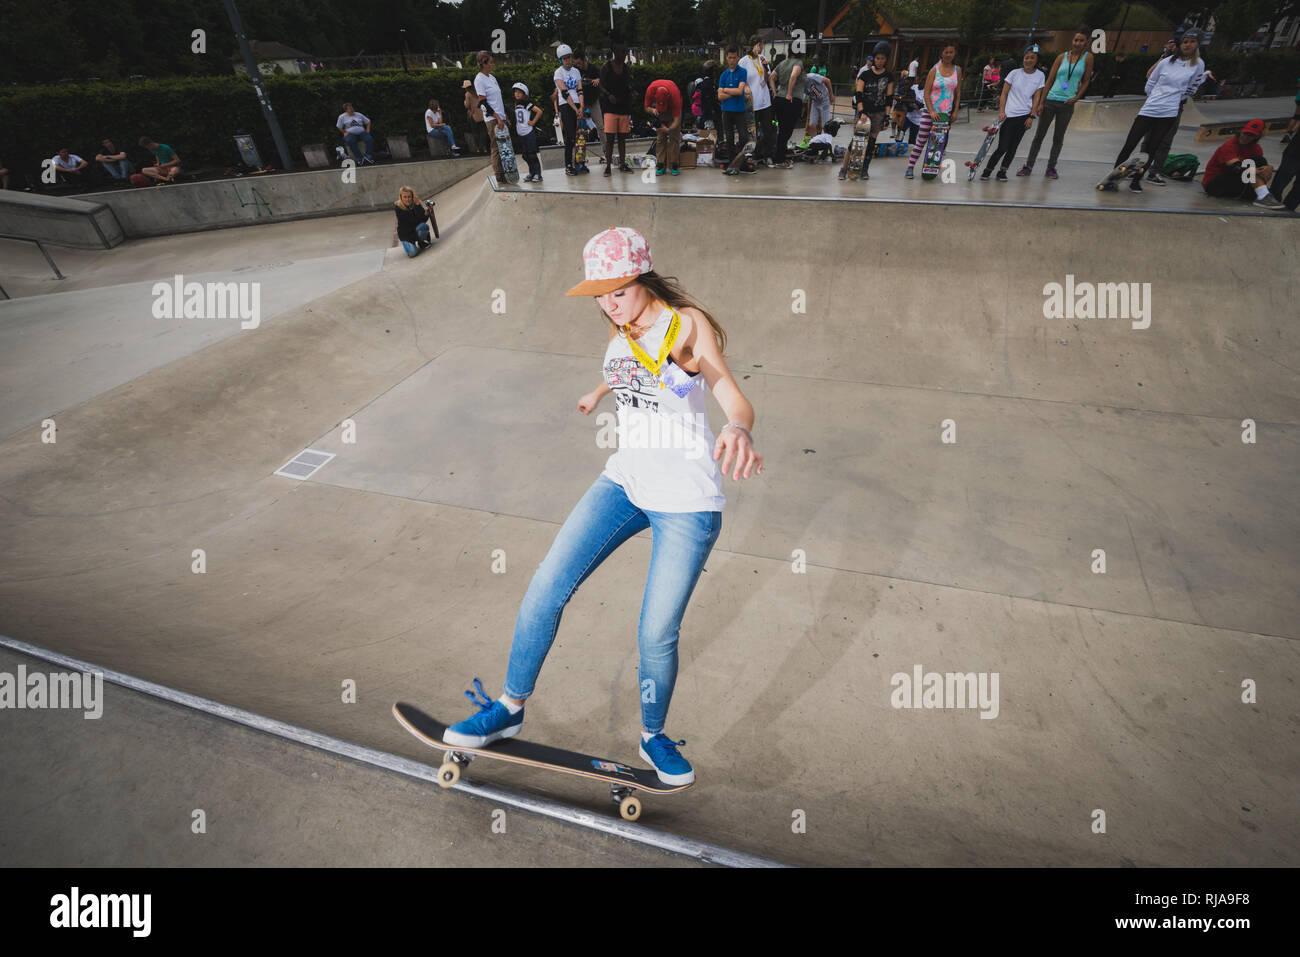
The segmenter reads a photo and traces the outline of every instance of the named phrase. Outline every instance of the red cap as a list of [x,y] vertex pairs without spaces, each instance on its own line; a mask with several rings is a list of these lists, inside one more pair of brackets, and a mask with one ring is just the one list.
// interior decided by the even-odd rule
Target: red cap
[[1265,130],[1264,122],[1260,119],[1256,118],[1249,121],[1242,127],[1242,132],[1247,133],[1252,133],[1258,136],[1262,136]]

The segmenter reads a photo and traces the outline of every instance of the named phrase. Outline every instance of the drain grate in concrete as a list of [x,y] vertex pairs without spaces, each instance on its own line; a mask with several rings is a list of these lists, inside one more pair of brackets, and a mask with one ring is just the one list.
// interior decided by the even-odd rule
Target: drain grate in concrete
[[291,460],[273,474],[300,480],[304,480],[309,478],[322,467],[335,457],[335,453],[323,452],[310,449],[306,449],[299,453]]

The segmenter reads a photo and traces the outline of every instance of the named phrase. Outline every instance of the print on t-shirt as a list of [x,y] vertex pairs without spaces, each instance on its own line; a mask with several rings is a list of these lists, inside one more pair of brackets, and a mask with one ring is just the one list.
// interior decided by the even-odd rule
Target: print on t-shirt
[[604,370],[606,381],[615,395],[616,404],[621,407],[629,406],[654,412],[659,412],[658,394],[659,390],[657,379],[634,357],[614,357],[607,362]]

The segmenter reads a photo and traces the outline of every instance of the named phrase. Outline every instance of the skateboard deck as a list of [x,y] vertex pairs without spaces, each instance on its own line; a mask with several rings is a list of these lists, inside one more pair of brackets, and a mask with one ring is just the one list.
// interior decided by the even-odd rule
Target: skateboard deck
[[868,139],[871,129],[871,121],[864,117],[855,124],[853,135],[845,154],[843,169],[848,180],[853,181],[860,180],[866,153]]
[[733,169],[742,170],[747,163],[752,163],[752,159],[757,145],[751,140],[744,142],[743,146],[736,151],[736,155],[724,166],[724,170],[728,170]]
[[573,154],[574,168],[580,168],[585,164],[586,158],[587,132],[584,120],[580,119],[576,133]]
[[520,177],[513,149],[508,132],[504,126],[498,126],[496,132],[496,140],[503,173],[506,180],[513,185],[519,184]]
[[1131,175],[1138,169],[1145,166],[1148,159],[1145,153],[1138,152],[1132,156],[1123,163],[1110,171],[1102,181],[1097,184],[1097,190],[1116,190],[1118,181]]
[[939,174],[950,128],[949,115],[942,112],[932,127],[923,158],[922,175],[923,180],[932,180]]
[[996,120],[993,124],[982,128],[987,135],[977,151],[973,159],[965,162],[968,169],[968,181],[973,180],[977,173],[980,164],[988,153],[998,135],[1001,123]]
[[423,201],[429,216],[429,221],[434,238],[440,238],[434,210],[435,202],[430,199]]
[[483,748],[471,748],[443,743],[442,737],[448,726],[409,704],[398,701],[391,709],[395,717],[409,732],[428,745],[445,751],[444,762],[438,770],[438,783],[445,788],[453,786],[459,779],[461,770],[468,764],[472,756],[482,756],[512,763],[544,768],[606,782],[610,787],[612,800],[619,804],[621,817],[630,821],[636,820],[641,814],[641,802],[633,793],[637,789],[664,795],[683,790],[693,785],[668,785],[661,782],[654,770],[632,767],[610,759],[510,738],[495,742]]

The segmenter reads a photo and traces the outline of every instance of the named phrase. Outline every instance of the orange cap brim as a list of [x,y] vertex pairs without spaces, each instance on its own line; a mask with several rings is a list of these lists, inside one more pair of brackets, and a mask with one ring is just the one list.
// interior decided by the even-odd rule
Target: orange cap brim
[[617,290],[631,283],[640,277],[638,275],[600,280],[585,280],[568,290],[564,295],[568,296],[600,296]]

